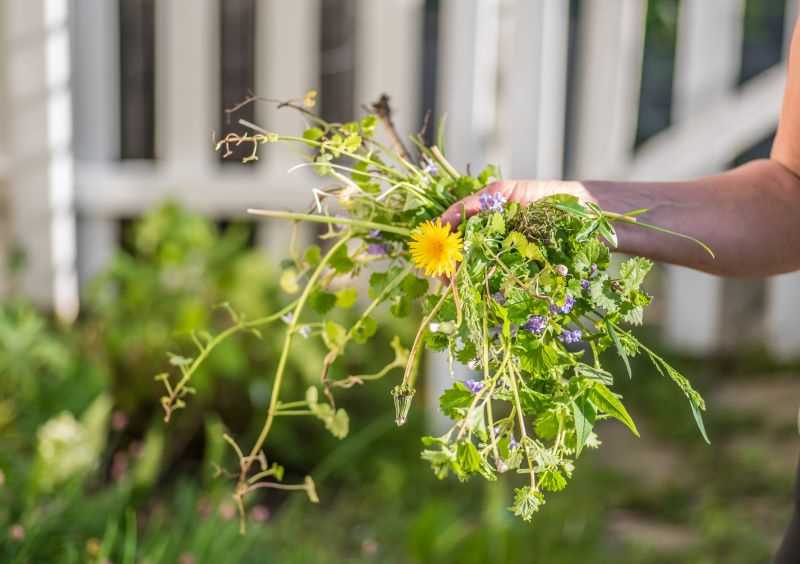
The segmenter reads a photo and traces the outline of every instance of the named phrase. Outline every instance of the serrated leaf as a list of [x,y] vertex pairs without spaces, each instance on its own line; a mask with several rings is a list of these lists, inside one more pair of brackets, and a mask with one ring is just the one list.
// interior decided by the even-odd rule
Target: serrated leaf
[[626,291],[638,290],[647,275],[652,268],[653,263],[647,259],[640,257],[632,257],[621,264],[619,270],[619,277]]
[[464,416],[461,410],[468,408],[474,397],[472,393],[460,382],[456,382],[454,385],[443,392],[439,399],[439,404],[441,412],[448,417],[456,420]]
[[604,320],[608,332],[611,337],[618,354],[623,361],[627,371],[629,378],[632,378],[632,372],[627,353],[622,345],[614,327],[608,320]]
[[626,409],[617,396],[610,391],[606,386],[600,383],[595,383],[588,393],[593,404],[601,411],[615,418],[627,426],[636,437],[640,436],[635,424]]
[[481,459],[477,449],[471,441],[463,441],[458,444],[457,451],[457,460],[459,465],[464,472],[469,474],[477,472],[480,468],[481,464]]
[[596,416],[595,408],[585,393],[577,399],[573,401],[571,406],[573,415],[576,435],[576,457],[579,456],[586,442],[592,431]]
[[698,428],[703,438],[707,444],[711,444],[706,431],[703,420],[702,415],[699,408],[693,401],[689,400],[690,407],[695,421]]

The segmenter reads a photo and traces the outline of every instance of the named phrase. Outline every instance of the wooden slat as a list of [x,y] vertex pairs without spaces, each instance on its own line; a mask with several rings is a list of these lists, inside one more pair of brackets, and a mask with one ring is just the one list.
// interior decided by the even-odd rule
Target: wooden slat
[[[89,0],[73,3],[74,11],[71,20],[73,36],[73,59],[72,68],[74,105],[74,134],[75,158],[80,161],[110,162],[120,157],[119,50],[119,23],[118,3],[104,0]],[[77,262],[80,286],[84,288],[93,277],[107,266],[117,247],[117,226],[114,218],[98,216],[78,216],[77,221]]]
[[445,113],[449,116],[446,127],[446,151],[448,159],[460,170],[465,170],[467,164],[471,164],[473,170],[486,162],[495,128],[499,12],[498,0],[442,0],[441,6],[440,65],[440,79],[437,105],[441,114]]
[[503,70],[505,90],[501,108],[503,112],[504,133],[502,137],[511,143],[506,152],[510,159],[509,166],[503,172],[513,178],[533,178],[556,179],[562,177],[566,94],[569,17],[569,3],[558,0],[544,0],[537,2],[518,0],[510,6],[509,19],[512,25],[513,39],[505,42],[512,47]]
[[73,182],[71,144],[71,110],[68,5],[67,0],[33,0],[4,4],[6,69],[9,125],[5,135],[15,142],[11,144],[10,207],[15,239],[22,245],[27,257],[26,269],[21,273],[20,289],[40,305],[52,305],[59,316],[71,320],[77,313],[77,278],[75,268],[75,229],[73,209]]
[[156,119],[157,155],[167,170],[180,169],[189,165],[198,170],[209,170],[216,159],[212,149],[212,131],[217,127],[216,118],[218,110],[218,64],[219,52],[218,27],[215,23],[218,12],[215,0],[156,0]]
[[576,105],[576,142],[573,174],[583,177],[610,177],[630,160],[635,138],[643,52],[646,8],[646,0],[593,0],[583,3],[581,8],[578,69],[576,75],[577,100]]
[[[677,122],[693,122],[703,119],[703,113],[725,99],[735,86],[739,72],[742,37],[744,1],[740,0],[685,0],[681,3],[677,37],[673,97],[673,119]],[[722,279],[685,268],[669,266],[665,270],[666,317],[664,325],[666,339],[672,346],[695,353],[706,353],[716,349],[721,341]],[[711,173],[721,170],[731,159],[731,154],[717,154],[715,159],[703,151],[702,170],[674,170],[675,164],[663,161],[664,168],[670,167],[673,175],[690,175]]]
[[421,91],[421,59],[423,11],[424,0],[385,0],[378,2],[371,0],[359,0],[357,7],[356,31],[357,35],[356,49],[357,63],[354,115],[362,114],[361,106],[372,104],[383,92],[390,96],[395,124],[404,140],[407,135],[418,130],[420,117],[419,98]]

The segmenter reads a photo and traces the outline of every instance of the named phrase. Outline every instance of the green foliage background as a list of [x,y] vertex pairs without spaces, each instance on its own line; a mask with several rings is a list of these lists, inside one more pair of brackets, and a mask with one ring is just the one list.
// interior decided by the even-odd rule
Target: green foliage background
[[[280,333],[236,337],[221,347],[197,376],[198,396],[165,427],[157,400],[160,390],[150,376],[160,370],[167,349],[179,354],[175,330],[224,326],[229,320],[214,306],[224,299],[252,317],[273,311],[285,299],[277,285],[280,269],[246,246],[249,228],[237,224],[224,229],[172,205],[148,215],[128,233],[127,249],[93,285],[87,310],[74,326],[62,327],[20,301],[8,300],[0,309],[0,562],[281,562],[462,562],[631,562],[746,563],[766,561],[789,512],[790,469],[770,464],[777,452],[769,447],[796,436],[794,425],[768,426],[760,416],[715,408],[711,385],[737,378],[727,364],[669,359],[691,375],[710,402],[707,425],[713,446],[704,446],[686,413],[685,400],[641,361],[633,359],[635,380],[618,379],[643,433],[643,439],[625,438],[622,446],[635,465],[644,441],[677,456],[677,476],[663,484],[647,484],[647,468],[629,473],[607,463],[598,452],[587,453],[569,486],[540,512],[535,528],[522,523],[506,511],[513,483],[437,481],[420,455],[424,408],[418,404],[405,428],[395,428],[388,381],[346,393],[352,433],[344,442],[333,438],[316,419],[302,418],[277,425],[272,449],[295,479],[310,473],[317,482],[322,504],[311,506],[303,496],[270,495],[257,498],[250,507],[251,527],[240,537],[228,481],[213,478],[215,465],[231,464],[230,454],[219,438],[225,428],[246,437],[255,432],[269,392],[269,375]],[[378,322],[381,332],[369,346],[353,347],[347,365],[333,367],[342,374],[371,372],[391,360],[390,336],[398,333],[409,339],[416,323],[398,323],[388,316]],[[287,381],[300,393],[317,377],[324,350],[318,339],[299,342]],[[620,515],[630,514],[643,521],[692,531],[688,541],[665,547],[646,534],[619,535]],[[756,371],[768,385],[774,368],[754,354],[737,376]],[[738,437],[757,435],[765,449],[731,449]],[[597,430],[601,440],[612,434],[615,422],[604,422]]]

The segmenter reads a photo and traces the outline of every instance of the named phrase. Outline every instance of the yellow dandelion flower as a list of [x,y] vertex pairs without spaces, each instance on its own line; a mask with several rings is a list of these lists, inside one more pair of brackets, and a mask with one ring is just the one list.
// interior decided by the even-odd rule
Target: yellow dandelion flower
[[436,222],[428,221],[418,226],[411,234],[411,241],[409,246],[413,263],[430,276],[452,275],[455,271],[458,262],[462,260],[461,248],[462,243],[460,234],[451,232],[450,224],[442,224],[438,218]]

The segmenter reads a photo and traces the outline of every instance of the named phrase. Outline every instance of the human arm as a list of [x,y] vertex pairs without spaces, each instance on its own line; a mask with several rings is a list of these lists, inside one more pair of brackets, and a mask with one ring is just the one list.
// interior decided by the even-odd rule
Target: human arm
[[[525,203],[556,193],[567,193],[598,204],[602,209],[620,213],[642,208],[650,210],[640,220],[695,237],[707,243],[715,252],[714,259],[700,247],[688,241],[632,225],[619,225],[619,250],[665,262],[687,266],[715,274],[731,276],[766,276],[800,269],[800,39],[795,35],[790,54],[788,79],[778,131],[770,158],[751,162],[721,174],[680,182],[578,181],[509,181],[490,184],[483,190],[503,193],[509,200]],[[462,206],[469,216],[480,208],[477,194],[454,205],[443,216],[445,221],[456,225],[460,219]]]

